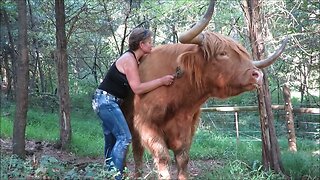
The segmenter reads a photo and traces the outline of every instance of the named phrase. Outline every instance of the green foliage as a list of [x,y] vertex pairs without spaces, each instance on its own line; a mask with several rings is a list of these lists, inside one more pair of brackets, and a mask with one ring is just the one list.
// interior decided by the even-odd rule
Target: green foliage
[[30,162],[26,162],[23,160],[14,155],[10,156],[0,153],[1,160],[0,167],[1,165],[0,171],[0,175],[1,173],[0,179],[6,180],[9,179],[13,179],[26,178],[27,174],[31,174],[33,168]]
[[[114,169],[110,171],[106,171],[104,166],[99,164],[86,164],[82,167],[75,167],[69,166],[65,162],[61,162],[53,156],[48,156],[46,155],[42,156],[38,159],[34,158],[34,159],[23,160],[14,155],[10,156],[2,153],[0,154],[1,158],[0,179],[4,180],[13,179],[112,179],[120,173]],[[126,168],[124,171],[125,172],[129,171]]]
[[88,156],[86,155],[95,156],[101,156],[103,151],[104,142],[103,138],[102,129],[97,119],[96,122],[91,121],[87,122],[86,122],[82,120],[76,123],[72,123],[73,130],[71,146],[71,151],[72,151],[80,156]]
[[[187,29],[201,17],[206,9],[208,1],[181,0],[177,1],[133,1],[131,12],[126,20],[126,16],[129,11],[129,1],[121,0],[110,0],[74,1],[65,1],[66,6],[69,74],[70,90],[72,104],[71,108],[72,138],[71,151],[80,156],[101,156],[104,142],[100,122],[91,109],[91,94],[110,65],[126,48],[126,41],[131,29],[141,24],[155,32],[154,45],[177,42],[176,34]],[[278,46],[280,41],[284,36],[288,35],[292,38],[287,49],[278,62],[267,69],[269,78],[271,95],[273,104],[283,104],[281,85],[285,82],[290,82],[292,91],[301,94],[292,98],[294,106],[309,106],[319,103],[319,97],[318,93],[320,79],[319,72],[319,21],[318,2],[305,0],[263,1],[261,14],[264,16],[266,55]],[[29,26],[28,33],[30,44],[30,67],[31,77],[30,96],[26,135],[27,139],[55,141],[59,138],[58,100],[55,91],[57,86],[55,73],[56,69],[53,59],[55,44],[54,2],[34,0],[29,2],[32,13],[31,17],[34,24]],[[223,167],[219,168],[198,179],[278,179],[275,174],[262,172],[260,156],[261,145],[259,141],[247,141],[246,136],[259,137],[259,132],[255,134],[240,134],[240,144],[235,141],[234,127],[228,123],[233,121],[233,116],[215,115],[203,116],[203,123],[194,139],[190,154],[192,159],[220,159],[223,163]],[[43,157],[36,166],[30,161],[23,161],[13,156],[5,157],[1,156],[1,179],[10,179],[27,178],[27,173],[39,176],[51,176],[51,178],[72,178],[109,177],[114,176],[104,170],[100,164],[90,164],[84,168],[74,167],[70,168],[50,157]],[[248,34],[244,17],[238,0],[217,1],[213,19],[207,29],[212,31],[216,31],[234,38],[241,42],[245,47],[249,47]],[[313,143],[308,139],[298,138],[298,153],[293,154],[287,151],[287,141],[285,137],[279,139],[283,162],[287,172],[297,179],[319,177],[319,172],[314,170],[319,168],[319,156],[310,156],[313,152],[319,149],[319,145]],[[2,38],[0,50],[6,49],[10,43],[7,35],[10,28],[14,43],[18,40],[17,25],[17,11],[16,3],[6,0],[0,2],[2,11],[8,14],[9,24],[2,23],[0,27]],[[207,106],[229,105],[257,105],[256,92],[248,92],[226,100],[211,100],[207,102]],[[11,138],[14,115],[14,107],[5,106],[2,100],[1,109],[0,134],[2,138]],[[259,129],[258,117],[251,113],[240,115],[240,123],[242,130]],[[285,135],[283,122],[278,121],[276,125],[278,134]],[[144,157],[147,161],[151,161],[151,155],[147,153]],[[318,117],[310,117],[315,122],[319,122]],[[12,62],[9,56],[9,63],[12,71]],[[319,139],[319,135],[312,138]],[[39,73],[41,67],[43,72]]]
[[41,109],[46,112],[57,112],[59,108],[59,103],[58,96],[50,94],[33,94],[29,96],[29,107],[38,108],[36,109]]
[[60,162],[55,158],[50,156],[46,156],[46,154],[44,157],[43,155],[39,161],[39,165],[35,171],[35,178],[41,178],[50,177],[57,178],[61,176],[65,169],[64,164]]
[[61,175],[65,170],[65,165],[57,160],[56,158],[49,156],[43,156],[39,161],[34,159],[35,160],[23,160],[14,155],[10,156],[1,153],[1,179],[18,179],[23,178],[23,179],[27,178],[28,179],[32,178],[41,179],[45,179],[48,177],[53,178],[57,178],[61,177]]
[[[67,24],[66,22],[69,74],[69,87],[71,95],[87,94],[93,91],[104,76],[109,66],[127,47],[127,37],[133,28],[141,25],[154,31],[154,44],[157,45],[177,42],[177,34],[187,29],[201,18],[209,2],[205,1],[184,0],[174,1],[133,1],[130,8],[129,1],[121,0],[102,1],[98,0],[86,1],[65,1]],[[277,48],[281,39],[288,35],[292,38],[280,60],[267,69],[272,97],[272,102],[277,104],[282,102],[281,84],[289,82],[293,92],[302,92],[296,97],[301,105],[313,105],[319,102],[319,89],[320,75],[318,70],[320,66],[319,57],[319,35],[316,31],[319,27],[319,21],[318,2],[305,0],[292,1],[286,0],[270,1],[261,3],[261,14],[263,18],[265,49],[267,55]],[[55,92],[57,86],[56,79],[56,68],[54,62],[55,37],[54,14],[54,3],[44,1],[34,0],[29,2],[33,14],[29,16],[33,23],[28,30],[30,52],[31,92],[38,92],[37,96],[31,96],[31,104],[35,104],[49,111],[55,111],[58,107]],[[226,0],[217,1],[213,17],[206,30],[216,31],[240,41],[250,51],[247,28],[240,1]],[[2,24],[1,29],[3,37],[2,46],[10,44],[7,34],[8,25],[12,32],[13,41],[17,40],[17,14],[16,3],[6,0],[1,2],[1,8],[8,13],[9,24]],[[247,105],[256,103],[256,95],[242,95],[230,100],[228,104]],[[37,70],[37,66],[42,69],[42,74]]]
[[[238,41],[242,44],[249,49],[249,43],[246,43],[247,41],[248,40],[243,38],[244,34],[247,33],[245,29],[245,25],[243,13],[240,8],[240,3],[239,1],[229,0],[225,0],[223,1],[217,1],[215,9],[214,15],[210,24],[209,25],[210,30],[213,31],[218,32],[227,36],[229,36]],[[229,7],[227,8],[224,7]]]
[[320,156],[318,155],[313,156],[306,152],[302,151],[299,150],[298,152],[294,153],[290,152],[282,153],[281,158],[284,166],[288,174],[289,174],[293,177],[301,178],[302,179],[307,177],[312,179],[316,177],[320,178],[319,177],[320,173]]
[[[215,168],[213,172],[209,172],[199,177],[201,179],[258,179],[284,179],[286,178],[271,172],[265,172],[263,169],[261,159],[261,141],[254,141],[249,138],[242,138],[237,142],[234,136],[200,129],[195,135],[190,152],[190,158],[194,160],[197,159],[214,159],[221,162],[224,162],[223,166]],[[303,139],[298,139],[297,142],[298,152],[294,153],[287,151],[288,147],[287,138],[279,138],[279,146],[282,151],[281,155],[286,174],[296,179],[300,179],[302,177],[315,178],[319,177],[319,167],[320,155],[313,155],[315,151],[319,151],[319,146],[314,141]]]
[[[75,152],[80,155],[87,155],[89,154],[94,156],[101,155],[103,144],[104,143],[103,138],[102,129],[98,117],[94,113],[91,107],[91,99],[83,97],[76,96],[76,101],[72,107],[73,111],[71,115],[72,141],[71,150]],[[59,122],[59,118],[57,113],[52,113],[42,109],[34,105],[34,108],[30,108],[27,115],[26,138],[29,139],[37,139],[37,140],[54,142],[59,139],[59,133],[60,129]],[[14,110],[13,106],[8,106],[3,112],[0,123],[1,123],[1,137],[5,137],[10,138],[12,137]],[[88,152],[88,146],[92,147]]]
[[59,131],[59,119],[57,114],[49,113],[42,112],[36,109],[35,110],[31,109],[28,112],[27,120],[26,133],[26,137],[32,139],[45,140],[54,141],[58,139]]
[[91,117],[95,116],[94,112],[92,108],[92,104],[91,103],[93,94],[95,90],[95,89],[92,88],[91,90],[86,93],[81,94],[77,94],[71,95],[71,108],[74,113],[72,115],[80,118],[87,117]]
[[1,130],[0,131],[0,136],[6,138],[11,137],[13,132],[13,124],[12,120],[11,120],[7,117],[1,117],[0,126]]
[[[118,173],[115,169],[113,169],[110,171],[105,170],[105,167],[100,164],[93,163],[95,164],[89,164],[83,169],[82,169],[75,167],[69,171],[65,174],[64,179],[114,179],[115,177],[115,176],[119,175],[119,171]],[[123,171],[126,172],[126,169]]]
[[206,158],[210,159],[211,158],[221,158],[222,156],[227,159],[234,157],[233,151],[231,151],[235,149],[235,143],[234,141],[230,141],[230,138],[226,137],[218,136],[216,134],[208,132],[209,131],[199,131],[201,132],[197,132],[196,136],[194,138],[190,154],[191,154],[191,158],[202,158],[200,159]]
[[245,106],[256,105],[258,101],[257,95],[256,91],[251,91],[249,92],[245,92],[237,96],[231,97],[227,99],[211,99],[206,102],[204,106],[210,107],[211,106]]
[[226,134],[222,135],[221,133],[214,132],[210,132],[206,130],[199,130],[196,134],[194,138],[191,150],[191,158],[202,159],[206,158],[211,159],[209,158],[225,160],[240,159],[246,159],[249,161],[253,161],[261,159],[259,150],[261,147],[261,143],[257,141],[241,141],[237,142],[235,138],[231,134]]
[[[203,160],[201,161],[212,160],[220,162],[218,167],[203,167],[203,174],[199,174],[195,179],[284,179],[284,178],[271,172],[267,172],[263,171],[261,160],[261,141],[254,141],[250,138],[243,137],[237,142],[233,133],[217,132],[212,129],[204,128],[200,127],[196,133],[190,152],[190,161]],[[22,160],[12,156],[1,154],[1,179],[30,177],[35,178],[47,177],[54,178],[73,178],[77,179],[94,177],[107,178],[114,176],[116,172],[105,171],[103,165],[98,163],[86,164],[82,166],[77,166],[59,161],[55,158],[50,156],[44,156],[34,160]],[[279,143],[282,160],[286,173],[294,179],[299,179],[302,177],[314,178],[318,177],[319,161],[320,155],[313,155],[315,151],[319,150],[318,145],[312,140],[308,140],[300,138],[297,139],[298,153],[287,152],[288,146],[286,137],[279,137]],[[103,156],[103,136],[99,120],[94,116],[76,111],[73,116],[72,126],[73,130],[71,146],[71,151],[80,157],[85,156],[94,157]],[[27,129],[28,129],[27,138],[30,139],[52,141],[58,138],[58,122],[55,115],[37,110],[30,110],[28,114],[29,119]],[[12,126],[12,121],[8,115],[6,118],[1,120],[1,137],[11,137],[10,131],[3,131],[4,126]],[[144,158],[144,162],[152,162],[152,158],[150,154],[146,152]],[[133,161],[130,149],[129,161]],[[43,132],[49,132],[50,136],[45,136]],[[4,111],[9,113],[9,109]]]
[[250,165],[240,160],[233,160],[235,161],[230,161],[229,163],[222,167],[217,169],[212,172],[206,174],[204,178],[207,179],[219,179],[223,178],[224,179],[245,180],[258,180],[263,179],[284,180],[285,178],[278,174],[276,174],[272,172],[267,172],[263,171],[263,167],[260,165],[255,163],[252,165]]
[[1,100],[0,111],[0,137],[2,137],[7,138],[12,136],[13,130],[13,116],[15,112],[14,107],[12,104],[4,100],[4,97],[3,100],[1,96],[0,95]]

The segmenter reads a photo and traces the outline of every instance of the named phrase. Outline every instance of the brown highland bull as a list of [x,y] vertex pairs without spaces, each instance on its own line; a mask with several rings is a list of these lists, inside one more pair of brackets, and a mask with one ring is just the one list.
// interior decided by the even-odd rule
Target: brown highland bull
[[159,179],[177,179],[170,177],[169,168],[168,168],[170,160],[169,149],[173,151],[178,171],[178,179],[188,179],[187,165],[189,160],[189,150],[199,121],[200,109],[202,104],[211,97],[216,98],[225,98],[238,95],[243,92],[253,90],[261,85],[263,80],[263,75],[260,69],[268,66],[276,60],[284,49],[285,43],[281,46],[279,50],[269,58],[259,61],[253,61],[245,48],[233,40],[220,34],[212,32],[205,32],[201,33],[210,21],[214,7],[214,1],[211,1],[210,5],[203,19],[200,21],[188,31],[180,36],[179,41],[184,44],[170,44],[157,47],[148,55],[143,58],[139,67],[141,81],[147,81],[155,79],[168,74],[176,72],[176,78],[174,82],[171,86],[163,86],[151,92],[140,96],[136,95],[126,100],[123,105],[123,111],[127,118],[133,137],[132,143],[135,165],[135,172],[137,177],[141,176],[142,162],[143,153],[145,148],[152,154],[155,165],[158,171]]

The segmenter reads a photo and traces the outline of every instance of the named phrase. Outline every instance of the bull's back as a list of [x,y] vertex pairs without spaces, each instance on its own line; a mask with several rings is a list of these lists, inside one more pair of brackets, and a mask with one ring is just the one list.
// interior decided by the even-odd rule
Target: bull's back
[[153,49],[151,53],[145,56],[141,59],[141,64],[139,65],[140,77],[143,82],[152,80],[163,76],[169,74],[174,74],[177,66],[178,66],[178,61],[177,63],[178,56],[184,52],[185,52],[192,49],[196,45],[176,44],[169,44],[167,45],[162,45],[157,47]]

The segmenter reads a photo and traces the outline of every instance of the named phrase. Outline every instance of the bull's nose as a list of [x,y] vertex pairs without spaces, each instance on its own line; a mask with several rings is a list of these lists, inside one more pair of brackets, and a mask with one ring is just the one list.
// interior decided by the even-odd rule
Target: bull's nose
[[253,69],[252,75],[254,78],[258,78],[259,76],[259,72],[254,70]]
[[258,85],[262,85],[263,79],[263,73],[259,70],[255,70],[255,68],[252,72],[252,76],[256,81]]

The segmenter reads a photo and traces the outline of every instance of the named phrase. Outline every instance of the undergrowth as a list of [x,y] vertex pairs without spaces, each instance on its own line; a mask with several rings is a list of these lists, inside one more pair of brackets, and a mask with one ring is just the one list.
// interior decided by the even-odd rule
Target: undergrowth
[[[193,140],[192,146],[190,150],[190,162],[197,160],[210,160],[219,161],[221,165],[212,167],[205,167],[200,165],[203,172],[193,179],[285,179],[283,176],[272,172],[263,170],[261,156],[261,141],[253,140],[249,140],[243,137],[238,142],[234,136],[235,135],[218,132],[205,128],[199,128]],[[60,161],[53,157],[45,156],[35,159],[30,158],[22,160],[13,155],[1,153],[1,179],[18,179],[22,178],[41,179],[100,179],[109,179],[116,174],[105,171],[102,164],[93,163],[82,166],[77,166]],[[100,157],[103,153],[103,147],[104,143],[102,131],[99,120],[91,110],[87,109],[81,111],[77,108],[71,113],[72,131],[72,139],[70,151],[78,156]],[[287,151],[288,150],[286,137],[279,137],[279,143],[281,154],[282,162],[285,169],[285,173],[294,179],[320,179],[320,155],[314,155],[313,152],[319,151],[319,145],[313,141],[305,139],[297,139],[298,152],[294,153]],[[45,112],[35,108],[30,108],[28,112],[28,118],[26,132],[26,138],[33,140],[55,142],[59,138],[59,119],[56,112]],[[7,106],[1,113],[1,138],[12,138],[13,116],[14,113],[13,106]],[[144,157],[147,161],[152,162],[151,155],[148,152]],[[131,152],[128,157],[133,161]]]
[[31,159],[23,160],[14,155],[7,155],[1,154],[1,173],[0,178],[1,180],[18,179],[112,179],[120,173],[116,171],[106,171],[103,165],[95,163],[84,166],[74,166],[60,161],[54,157],[45,155],[40,158],[39,160],[35,159]]

